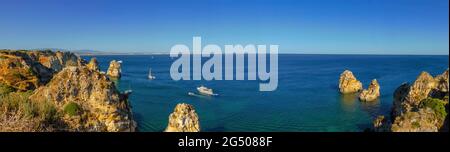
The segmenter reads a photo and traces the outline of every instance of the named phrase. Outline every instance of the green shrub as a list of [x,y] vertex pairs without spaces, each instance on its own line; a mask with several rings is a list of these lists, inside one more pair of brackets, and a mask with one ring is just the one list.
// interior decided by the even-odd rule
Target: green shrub
[[28,91],[26,92],[14,92],[1,96],[0,97],[0,114],[10,113],[17,114],[21,114],[18,116],[25,118],[37,118],[42,121],[47,122],[51,122],[57,119],[58,117],[57,109],[55,107],[53,103],[49,102],[33,102],[29,100],[29,97],[32,93],[32,91]]
[[7,85],[3,84],[0,83],[0,96],[3,95],[10,93],[15,91],[15,89]]
[[81,110],[80,106],[76,103],[72,102],[67,103],[64,107],[64,113],[70,116],[72,116],[79,115],[81,111]]
[[439,118],[444,119],[447,115],[446,109],[445,108],[446,102],[443,101],[439,99],[431,98],[427,98],[421,102],[420,107],[427,107],[432,109],[436,114]]
[[37,109],[40,120],[41,120],[45,122],[50,123],[58,119],[58,113],[56,108],[54,104],[48,101],[38,105],[38,109]]
[[22,116],[29,117],[33,117],[35,113],[34,105],[28,100],[28,97],[33,93],[30,91],[26,92],[12,92],[8,94],[5,94],[0,97],[0,110],[2,113],[13,112],[21,111]]
[[420,128],[420,123],[418,122],[413,122],[412,125],[414,128]]

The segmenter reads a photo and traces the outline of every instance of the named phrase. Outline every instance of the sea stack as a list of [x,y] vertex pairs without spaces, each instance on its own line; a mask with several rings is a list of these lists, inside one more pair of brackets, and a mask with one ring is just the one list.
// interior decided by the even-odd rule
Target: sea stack
[[107,71],[107,75],[113,78],[120,78],[121,76],[121,65],[118,61],[114,60],[113,59],[110,63],[109,67]]
[[177,104],[175,108],[173,113],[170,114],[169,118],[169,122],[165,132],[199,132],[200,130],[199,118],[193,106],[189,104],[183,103],[179,103],[181,104]]
[[99,68],[97,59],[94,57],[93,57],[87,65],[88,68],[94,71],[99,71]]
[[354,93],[358,92],[362,90],[362,83],[358,80],[356,78],[351,71],[347,70],[346,70],[340,75],[339,84],[339,88],[341,93],[345,94]]
[[380,87],[376,79],[373,79],[371,82],[371,83],[368,88],[369,89],[364,89],[359,96],[360,101],[373,101],[377,100],[380,95]]

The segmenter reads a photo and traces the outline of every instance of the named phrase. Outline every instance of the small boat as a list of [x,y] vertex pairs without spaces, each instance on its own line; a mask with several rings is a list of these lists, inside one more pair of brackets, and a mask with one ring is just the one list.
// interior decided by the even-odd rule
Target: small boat
[[125,90],[124,93],[129,94],[133,93],[132,92],[132,90]]
[[156,79],[156,77],[152,75],[151,70],[150,68],[149,70],[148,79],[152,80],[155,79]]
[[198,92],[201,94],[205,95],[214,96],[218,94],[214,94],[212,89],[208,88],[204,86],[199,86],[201,87],[197,87]]

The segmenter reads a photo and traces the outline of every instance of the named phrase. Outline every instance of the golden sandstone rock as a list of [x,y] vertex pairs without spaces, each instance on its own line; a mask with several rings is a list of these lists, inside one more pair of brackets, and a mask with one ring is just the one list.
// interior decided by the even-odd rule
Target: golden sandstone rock
[[93,57],[87,65],[88,68],[94,71],[99,71],[99,68],[97,59],[94,57]]
[[20,51],[4,50],[0,50],[0,82],[21,91],[31,90],[35,89],[49,81],[55,73],[59,72],[63,68],[70,65],[83,65],[82,61],[79,57],[72,53],[66,52],[36,51]]
[[374,78],[366,91],[366,89],[362,91],[360,95],[359,94],[359,99],[362,101],[373,101],[377,100],[380,95],[380,87],[377,80],[375,79]]
[[[0,98],[12,103],[17,103],[19,108],[3,110],[0,114],[0,131],[92,131],[96,132],[103,131],[113,132],[124,131],[135,131],[136,126],[128,99],[128,95],[121,94],[113,83],[106,75],[101,73],[98,69],[98,64],[94,58],[87,66],[86,62],[74,54],[69,52],[35,51],[26,51],[0,50],[0,84],[4,87],[10,87],[15,89],[14,92],[7,94],[6,98]],[[30,111],[36,114],[24,116],[24,113],[29,113]]]
[[448,117],[446,118],[448,107],[448,68],[444,73],[433,78],[429,73],[423,72],[419,75],[412,85],[406,83],[397,88],[394,94],[394,98],[393,107],[391,115],[393,121],[392,124],[388,123],[384,123],[384,125],[374,124],[376,130],[381,127],[387,127],[391,129],[388,131],[399,132],[427,132],[448,131],[445,124],[448,123]]
[[169,122],[165,132],[199,132],[200,130],[199,118],[192,105],[184,103],[180,103],[175,107],[174,112],[170,114],[169,118]]
[[59,111],[63,111],[65,105],[70,102],[78,104],[81,108],[81,112],[80,116],[83,121],[78,121],[79,117],[66,117],[62,120],[67,126],[62,130],[75,131],[106,131],[110,132],[125,131],[134,131],[136,126],[135,122],[133,120],[131,109],[127,99],[117,91],[114,84],[104,75],[90,69],[86,66],[70,66],[72,67],[67,67],[57,74],[54,77],[46,86],[38,88],[30,98],[33,102],[39,102],[52,101],[56,106]]
[[111,60],[109,67],[107,71],[107,75],[113,78],[120,78],[121,76],[121,65],[118,61],[114,60],[112,62]]
[[358,92],[362,90],[362,83],[356,79],[356,78],[351,71],[347,70],[346,70],[340,75],[339,84],[339,88],[341,93],[345,94],[350,93],[354,93]]

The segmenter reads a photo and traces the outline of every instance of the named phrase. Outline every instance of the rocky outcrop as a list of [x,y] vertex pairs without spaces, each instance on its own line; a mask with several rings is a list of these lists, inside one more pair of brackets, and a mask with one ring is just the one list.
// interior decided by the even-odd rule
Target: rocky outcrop
[[340,75],[339,84],[339,88],[341,93],[345,94],[350,93],[354,93],[358,92],[362,90],[362,83],[356,79],[356,78],[351,71],[347,70],[346,70]]
[[0,131],[107,131],[111,132],[124,131],[135,131],[136,123],[133,119],[130,105],[128,101],[128,94],[120,94],[113,82],[104,74],[99,71],[96,59],[92,59],[89,64],[73,53],[65,52],[39,51],[26,51],[0,50],[0,85],[3,91],[0,97],[2,107],[0,111]]
[[51,79],[53,75],[61,70],[67,66],[77,66],[84,65],[84,61],[74,54],[69,52],[62,52],[40,51],[20,51],[4,50],[0,50],[0,83],[5,84],[14,88],[21,91],[33,90],[42,85],[47,83]]
[[[423,72],[419,75],[412,85],[405,83],[396,89],[394,93],[394,100],[391,115],[391,123],[385,123],[384,126],[390,126],[390,131],[399,132],[426,132],[449,131],[447,130],[443,129],[448,123],[448,119],[447,114],[449,110],[448,107],[448,94],[449,96],[448,87],[448,68],[444,73],[433,78],[429,73]],[[375,127],[380,126],[374,124]]]
[[180,103],[175,107],[174,112],[170,114],[169,118],[169,122],[165,132],[199,132],[200,130],[199,118],[192,105],[184,103]]
[[87,67],[91,70],[95,71],[99,71],[99,67],[97,59],[94,57],[93,58],[92,57],[90,61],[87,65]]
[[437,132],[442,124],[440,124],[439,120],[433,110],[429,108],[422,108],[417,111],[413,111],[407,112],[406,113],[395,118],[394,122],[391,127],[391,131],[396,132]]
[[383,116],[378,116],[373,122],[373,127],[375,132],[389,132],[391,127],[390,121],[388,120]]
[[[448,98],[449,86],[449,69],[447,69],[444,73],[435,77],[436,84],[436,88],[433,91],[431,96],[438,98],[445,98],[446,95]],[[446,98],[447,100],[449,99],[447,98]]]
[[[134,131],[137,124],[133,121],[131,109],[127,99],[117,91],[114,84],[105,75],[93,70],[86,66],[71,66],[64,69],[53,77],[53,79],[46,86],[38,88],[30,98],[31,101],[36,102],[43,102],[50,101],[54,103],[58,112],[65,114],[61,119],[63,125],[58,127],[59,130],[66,131],[106,131],[110,132],[127,131]],[[69,104],[72,107],[76,108],[76,113],[68,113],[66,110]]]
[[113,78],[120,78],[121,76],[121,65],[118,61],[114,60],[112,62],[111,60],[109,67],[107,71],[107,75]]
[[412,85],[406,83],[397,88],[394,94],[394,102],[393,115],[396,116],[403,114],[405,112],[411,111],[413,108],[418,107],[423,100],[429,97],[433,98],[442,99],[446,96],[448,96],[448,68],[443,74],[439,75],[434,78],[430,74],[426,72],[422,72],[417,78]]
[[380,86],[377,81],[376,79],[373,79],[367,90],[366,89],[362,91],[360,95],[359,94],[359,99],[362,101],[373,101],[377,100],[380,95]]

